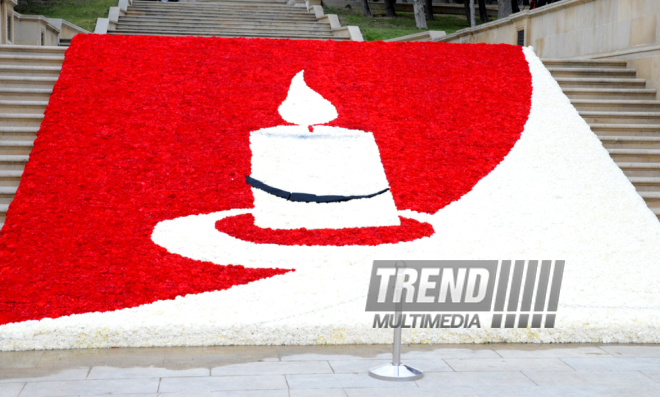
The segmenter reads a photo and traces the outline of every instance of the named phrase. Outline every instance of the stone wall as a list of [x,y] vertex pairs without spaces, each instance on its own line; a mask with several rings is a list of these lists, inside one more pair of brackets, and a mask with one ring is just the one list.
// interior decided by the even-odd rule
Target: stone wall
[[30,15],[22,15],[14,12],[14,21],[15,25],[14,29],[15,37],[12,44],[21,45],[48,46],[55,46],[59,45],[59,29],[49,22],[48,19],[42,16]]
[[76,33],[90,33],[85,30],[64,20],[60,19],[47,18],[43,16],[33,15],[23,15],[13,10],[17,4],[17,0],[0,0],[0,45],[12,44],[17,45],[46,46],[58,46],[61,39],[71,39]]
[[0,44],[11,44],[14,37],[14,30],[13,9],[17,4],[17,0],[0,0]]

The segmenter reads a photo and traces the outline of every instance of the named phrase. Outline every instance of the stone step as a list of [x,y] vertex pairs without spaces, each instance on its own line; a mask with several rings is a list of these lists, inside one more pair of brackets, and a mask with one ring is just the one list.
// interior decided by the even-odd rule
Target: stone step
[[132,6],[127,9],[126,14],[149,15],[199,15],[228,14],[245,15],[249,14],[266,16],[270,15],[277,16],[313,16],[315,15],[303,8],[293,7],[275,8],[277,7],[257,7],[235,6],[209,7],[202,7],[175,9],[166,7],[162,8],[143,8]]
[[660,177],[660,163],[636,162],[617,162],[617,164],[629,178],[632,177]]
[[[269,4],[287,4],[287,0],[193,0],[190,2],[197,3],[221,3],[219,4],[227,3],[231,3],[238,2],[242,4],[256,2],[254,3],[264,4],[268,3]],[[138,3],[144,3],[148,1],[142,0],[137,0]]]
[[127,11],[124,16],[170,17],[187,17],[189,18],[215,16],[243,16],[262,17],[267,19],[272,18],[295,18],[306,19],[315,18],[315,14],[297,9],[289,9],[280,11],[271,9],[236,9],[224,8],[203,10],[199,9],[191,10],[143,10],[130,7]]
[[30,100],[32,101],[37,100],[43,100],[48,101],[53,89],[48,88],[22,88],[18,87],[10,88],[0,87],[0,99],[7,100],[17,100],[15,101]]
[[33,142],[24,140],[22,141],[18,141],[0,140],[0,155],[29,155],[33,147]]
[[[203,5],[204,4],[235,4],[242,5],[255,3],[261,5],[267,5],[276,7],[278,6],[291,7],[287,5],[287,1],[279,0],[275,1],[269,0],[261,1],[263,0],[239,0],[229,1],[207,0],[196,0],[192,2],[188,2],[189,4],[192,3]],[[184,4],[187,2],[181,2],[178,4]]]
[[14,199],[17,189],[17,187],[13,186],[0,186],[0,204],[4,204],[8,205]]
[[200,9],[207,10],[222,8],[249,9],[261,9],[284,10],[288,10],[294,12],[307,12],[306,7],[292,7],[285,4],[254,2],[235,1],[233,2],[209,2],[205,3],[193,2],[170,2],[166,3],[160,2],[133,2],[128,9],[168,10],[196,10]]
[[43,56],[63,56],[67,48],[56,46],[35,46],[13,45],[0,45],[0,53],[7,54],[15,54]]
[[598,136],[605,148],[620,149],[660,149],[660,133],[658,137],[640,136]]
[[39,126],[33,127],[29,127],[21,126],[23,127],[11,126],[0,126],[0,139],[5,140],[21,140],[34,141],[39,130]]
[[618,123],[623,124],[660,124],[660,112],[630,112],[598,111],[579,111],[580,114],[589,124],[594,123],[601,123],[614,124]]
[[603,135],[626,136],[660,136],[660,124],[609,124],[589,123],[593,132],[600,136]]
[[0,76],[12,76],[14,75],[27,76],[58,77],[61,70],[61,66],[34,66],[27,64],[22,65],[0,65]]
[[0,65],[12,65],[19,64],[35,66],[61,66],[64,60],[64,54],[40,55],[35,55],[28,53],[6,53],[4,49],[0,49]]
[[[254,3],[265,4],[287,4],[287,0],[241,0],[240,3],[242,4],[256,2]],[[218,0],[194,0],[194,3],[221,3],[219,4],[228,3],[235,3],[236,1],[237,0],[232,1]],[[137,3],[142,3],[141,1]]]
[[645,201],[649,207],[656,207],[654,208],[660,207],[660,192],[644,191],[640,191],[639,193],[640,195]]
[[574,107],[581,111],[610,111],[633,112],[660,112],[660,101],[632,100],[621,100],[582,99],[570,100]]
[[15,88],[19,87],[32,88],[47,88],[52,89],[57,80],[57,77],[46,77],[12,76],[0,76],[0,87],[7,88]]
[[305,39],[326,40],[330,39],[335,40],[349,40],[349,38],[337,37],[322,34],[310,35],[274,33],[262,33],[224,31],[222,32],[205,32],[183,31],[147,31],[123,30],[109,32],[110,34],[133,35],[173,36],[187,36],[210,37],[223,37],[232,38],[236,37],[259,38],[274,38]]
[[219,29],[223,30],[250,31],[284,31],[316,30],[320,28],[329,30],[329,24],[313,23],[308,24],[284,23],[271,24],[269,23],[264,24],[254,23],[244,23],[239,21],[227,23],[222,22],[212,23],[186,23],[168,22],[118,23],[117,30],[127,29],[136,30],[199,30],[214,31]]
[[301,22],[305,22],[312,23],[318,20],[312,15],[304,15],[296,16],[290,15],[260,14],[248,13],[244,14],[228,13],[187,14],[157,15],[149,15],[128,13],[127,15],[120,17],[119,21],[132,20],[136,20],[141,22],[158,20],[173,21],[189,21],[193,23],[200,21],[231,20],[262,21]]
[[158,33],[178,35],[215,36],[250,37],[276,37],[291,38],[295,37],[306,38],[312,37],[317,38],[321,37],[326,38],[333,38],[332,30],[304,30],[282,29],[249,29],[217,28],[213,29],[207,28],[202,29],[186,28],[178,28],[174,27],[168,28],[139,28],[123,27],[119,26],[116,31],[116,34],[122,34],[125,32],[137,33],[142,32],[146,34]]
[[243,1],[223,2],[170,2],[166,3],[160,2],[133,2],[127,9],[156,10],[181,10],[179,11],[190,10],[237,9],[265,10],[282,11],[301,12],[305,13],[308,12],[307,7],[300,7],[290,6],[283,4],[277,4],[262,2],[247,2]]
[[559,67],[582,68],[627,68],[627,61],[596,60],[577,60],[555,59],[543,59],[542,61],[546,67]]
[[22,177],[23,171],[17,170],[0,170],[0,186],[11,186],[16,187],[19,185],[21,177]]
[[329,28],[329,24],[325,24],[314,21],[302,21],[294,22],[290,20],[272,20],[226,19],[186,20],[180,19],[176,20],[168,18],[166,19],[153,19],[139,18],[143,20],[131,19],[122,18],[119,19],[119,26],[175,26],[214,27],[221,26],[225,27],[230,26],[244,26],[250,28],[263,26],[272,27],[280,27],[307,28],[324,27]]
[[17,113],[0,113],[0,127],[39,127],[44,116],[43,114]]
[[660,192],[660,177],[629,177],[630,181],[631,181],[638,191],[651,191]]
[[184,6],[194,4],[192,5],[219,4],[237,4],[241,5],[246,4],[251,4],[253,3],[261,5],[286,5],[288,0],[209,0],[205,1],[199,0],[190,1],[172,2],[164,3],[151,0],[150,1],[140,0],[135,0],[131,3],[134,5],[143,5],[147,6],[152,5],[158,6],[159,5],[165,5]]
[[562,91],[571,99],[616,99],[639,100],[655,100],[657,97],[657,90],[653,89],[626,89],[604,88],[566,88]]
[[660,162],[660,149],[642,149],[620,148],[609,148],[608,151],[615,162]]
[[[287,1],[271,1],[249,0],[235,0],[231,1],[191,1],[169,2],[147,1],[133,1],[130,7],[155,8],[165,8],[163,7],[174,8],[210,7],[236,6],[243,7],[262,7],[285,8],[295,8],[287,5]],[[299,9],[304,7],[295,7]]]
[[279,24],[263,23],[243,23],[239,22],[229,23],[221,23],[209,24],[205,23],[195,24],[170,22],[166,23],[128,23],[120,22],[116,30],[120,31],[127,30],[150,30],[148,31],[162,30],[209,31],[229,30],[238,31],[267,31],[308,32],[331,32],[329,24],[322,24],[318,23],[301,25],[288,23]]
[[0,204],[0,231],[4,225],[4,223],[6,219],[6,215],[9,205],[4,204]]
[[43,115],[45,111],[48,101],[28,101],[6,100],[0,100],[0,113],[9,114],[7,113],[32,114],[39,114]]
[[578,78],[582,77],[619,78],[636,78],[636,69],[616,68],[569,68],[549,67],[548,69],[551,73],[553,77],[569,77]]
[[120,17],[119,21],[132,20],[137,20],[141,22],[157,20],[178,21],[176,20],[193,22],[202,21],[227,20],[271,21],[294,22],[316,22],[317,20],[312,14],[296,15],[263,14],[247,13],[243,14],[237,13],[216,13],[194,14],[155,14],[133,13],[129,13]]
[[160,22],[177,23],[189,23],[193,24],[202,23],[206,23],[211,24],[227,22],[243,22],[283,24],[318,24],[317,20],[313,17],[309,18],[297,18],[285,17],[267,16],[261,17],[252,15],[238,16],[233,15],[223,16],[216,16],[206,15],[197,17],[153,16],[139,16],[128,15],[119,17],[119,24],[130,22],[135,23],[156,23]]
[[22,171],[29,159],[29,155],[0,155],[0,170],[4,170],[6,171],[13,170],[18,171],[18,170]]
[[569,78],[568,77],[554,78],[562,88],[629,88],[633,89],[638,88],[646,88],[646,80],[637,78]]
[[172,12],[187,13],[214,12],[222,11],[249,12],[247,11],[262,13],[271,12],[281,14],[311,14],[305,7],[288,7],[272,6],[256,4],[196,4],[193,6],[171,6],[167,5],[159,6],[146,6],[135,4],[128,7],[127,11],[132,11],[150,13],[174,13]]

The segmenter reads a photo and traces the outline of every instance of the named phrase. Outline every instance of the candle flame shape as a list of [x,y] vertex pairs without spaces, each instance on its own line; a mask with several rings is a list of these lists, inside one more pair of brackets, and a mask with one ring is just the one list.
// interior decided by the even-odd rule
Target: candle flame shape
[[309,126],[317,124],[323,124],[333,120],[338,117],[337,109],[327,100],[319,94],[308,87],[303,78],[304,70],[296,74],[292,80],[287,97],[278,109],[279,113],[285,121],[302,126]]

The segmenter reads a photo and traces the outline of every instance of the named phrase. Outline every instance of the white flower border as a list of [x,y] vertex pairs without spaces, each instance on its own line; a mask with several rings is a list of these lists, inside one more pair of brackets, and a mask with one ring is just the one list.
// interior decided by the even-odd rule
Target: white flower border
[[[532,110],[520,140],[501,164],[463,197],[429,218],[437,232],[410,251],[404,243],[386,254],[403,258],[466,259],[566,259],[566,267],[555,329],[417,329],[404,331],[404,341],[412,343],[553,342],[660,342],[660,243],[660,224],[568,100],[531,49],[524,49],[533,79]],[[298,247],[290,257],[270,260],[272,266],[297,268],[295,272],[220,291],[198,294],[113,312],[84,314],[0,326],[0,350],[19,350],[85,347],[266,344],[304,344],[391,343],[391,330],[372,330],[372,316],[363,311],[371,261],[376,253],[364,247],[336,250],[331,247]]]

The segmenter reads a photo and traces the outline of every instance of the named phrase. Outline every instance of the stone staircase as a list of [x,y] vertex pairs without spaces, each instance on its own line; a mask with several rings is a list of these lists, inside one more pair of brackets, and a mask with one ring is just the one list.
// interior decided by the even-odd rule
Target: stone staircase
[[313,39],[349,40],[349,37],[339,37],[333,33],[331,24],[319,22],[314,13],[309,13],[306,7],[296,7],[287,5],[287,0],[229,0],[225,1],[166,2],[150,1],[133,1],[124,14],[118,17],[118,21],[114,30],[108,30],[107,34],[136,35],[182,36],[206,36],[229,37]]
[[24,167],[27,162],[43,117],[46,106],[54,85],[59,75],[64,57],[65,47],[15,46],[0,46],[0,229],[3,225],[8,207],[15,195]]
[[614,160],[628,177],[654,213],[660,218],[660,102],[657,98],[656,89],[646,89],[646,80],[637,78],[636,70],[628,68],[626,61],[580,60],[564,60],[546,59],[542,61],[582,116],[597,135]]

